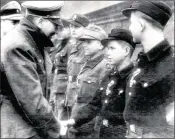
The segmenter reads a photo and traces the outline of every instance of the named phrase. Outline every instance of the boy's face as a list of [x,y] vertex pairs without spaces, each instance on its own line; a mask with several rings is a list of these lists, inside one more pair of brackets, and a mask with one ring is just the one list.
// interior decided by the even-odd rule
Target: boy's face
[[82,26],[75,26],[71,24],[70,27],[71,36],[74,38],[79,38],[83,35],[84,31],[84,27]]
[[121,61],[125,59],[126,53],[126,52],[123,46],[116,40],[112,40],[107,43],[106,56],[105,54],[106,59],[110,65],[116,65],[120,64]]
[[131,13],[130,22],[129,30],[131,31],[133,37],[133,41],[136,43],[140,43],[141,34],[142,28],[138,18],[134,13]]

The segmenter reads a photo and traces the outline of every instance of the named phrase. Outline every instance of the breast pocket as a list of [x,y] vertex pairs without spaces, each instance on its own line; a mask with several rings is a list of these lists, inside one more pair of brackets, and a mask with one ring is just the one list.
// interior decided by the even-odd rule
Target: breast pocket
[[78,97],[84,100],[84,101],[88,101],[92,98],[99,87],[99,83],[97,79],[95,78],[88,78],[84,80],[83,79],[79,92]]

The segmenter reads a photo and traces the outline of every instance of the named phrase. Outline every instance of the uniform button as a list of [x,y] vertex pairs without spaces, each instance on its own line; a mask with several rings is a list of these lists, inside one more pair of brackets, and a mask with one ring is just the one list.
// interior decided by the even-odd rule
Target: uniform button
[[146,87],[148,86],[148,83],[144,83],[143,86]]
[[42,61],[40,58],[39,60],[40,64]]
[[105,100],[105,103],[108,103],[108,100]]
[[123,93],[124,91],[125,90],[120,90],[119,93],[119,95]]
[[109,95],[111,92],[112,91],[108,90],[106,91],[106,95]]
[[103,90],[105,88],[101,87],[100,90]]
[[129,96],[133,95],[131,94],[133,93],[129,92]]

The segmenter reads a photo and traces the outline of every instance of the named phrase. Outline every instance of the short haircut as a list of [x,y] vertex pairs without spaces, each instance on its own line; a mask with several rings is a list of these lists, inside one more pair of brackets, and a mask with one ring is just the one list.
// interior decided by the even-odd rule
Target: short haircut
[[140,18],[141,18],[148,22],[153,26],[159,29],[163,30],[164,28],[164,26],[163,26],[158,22],[151,17],[141,12],[136,10],[136,11],[131,12],[133,13]]
[[124,49],[127,47],[129,47],[130,51],[129,53],[129,57],[132,57],[132,55],[134,51],[134,49],[132,45],[127,42],[123,40],[117,40],[117,42],[121,44]]

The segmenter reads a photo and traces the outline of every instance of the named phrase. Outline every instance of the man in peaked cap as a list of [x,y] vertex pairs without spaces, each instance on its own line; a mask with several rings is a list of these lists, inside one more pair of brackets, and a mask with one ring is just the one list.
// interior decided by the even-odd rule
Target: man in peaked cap
[[132,33],[134,41],[143,45],[144,52],[140,53],[138,57],[138,62],[133,71],[128,81],[126,93],[126,104],[124,112],[124,116],[126,123],[127,121],[128,129],[127,138],[174,138],[174,126],[170,125],[169,121],[174,118],[174,114],[169,120],[169,111],[174,110],[174,105],[172,105],[174,102],[174,64],[173,66],[174,60],[173,51],[167,40],[165,38],[163,32],[164,27],[170,18],[172,14],[171,9],[167,5],[162,2],[148,2],[150,1],[138,2],[138,1],[133,3],[130,7],[125,9],[122,11],[124,15],[130,18],[131,23],[129,28]]
[[60,11],[64,3],[61,1],[25,1],[22,5],[26,10],[26,16],[21,20],[19,25],[12,31],[3,37],[1,41],[1,75],[2,79],[1,86],[2,86],[0,96],[1,94],[1,103],[0,107],[1,111],[1,138],[24,138],[28,139],[45,138],[53,139],[51,138],[59,138],[60,126],[59,122],[53,113],[52,108],[49,104],[48,100],[49,96],[47,88],[48,78],[50,74],[50,64],[48,59],[48,55],[46,51],[44,51],[44,47],[52,47],[53,45],[50,39],[61,25],[60,16]]
[[71,111],[72,108],[75,102],[77,89],[76,84],[77,76],[80,71],[80,70],[87,59],[87,58],[84,53],[84,49],[80,40],[79,39],[83,34],[86,26],[87,27],[88,26],[90,22],[89,22],[88,18],[83,15],[78,14],[74,14],[70,20],[69,19],[70,25],[71,39],[68,47],[70,48],[66,50],[70,51],[68,53],[67,74],[68,72],[68,83],[66,91],[66,97],[65,104],[67,108],[68,112],[67,110],[68,117],[70,117]]
[[21,7],[19,3],[15,1],[10,1],[12,2],[9,2],[2,7],[1,10],[1,38],[8,32],[16,26],[19,22],[22,17],[23,17],[21,13]]

